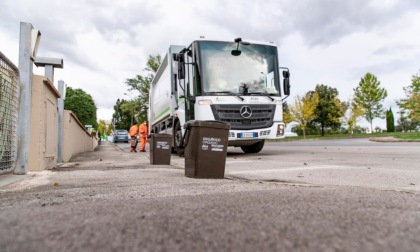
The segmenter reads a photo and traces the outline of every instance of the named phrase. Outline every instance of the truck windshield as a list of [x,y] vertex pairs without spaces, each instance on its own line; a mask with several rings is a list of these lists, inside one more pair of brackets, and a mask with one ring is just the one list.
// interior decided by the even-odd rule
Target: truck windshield
[[201,66],[202,70],[201,76],[202,80],[202,90],[204,94],[222,92],[227,95],[230,92],[243,95],[261,94],[278,95],[280,94],[277,58],[277,50],[276,46],[251,44],[248,45],[240,44],[238,49],[242,52],[239,56],[232,56],[231,51],[237,48],[237,43],[231,42],[200,41]]

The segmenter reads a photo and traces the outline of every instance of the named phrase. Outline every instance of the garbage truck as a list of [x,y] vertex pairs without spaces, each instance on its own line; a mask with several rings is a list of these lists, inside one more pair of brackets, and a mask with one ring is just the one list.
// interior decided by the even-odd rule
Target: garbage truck
[[172,135],[173,151],[182,157],[184,150],[184,125],[190,120],[214,120],[224,122],[230,125],[228,141],[228,146],[240,147],[245,153],[257,153],[262,151],[266,139],[280,139],[285,137],[285,125],[283,121],[283,102],[290,94],[289,68],[279,66],[277,46],[271,42],[246,41],[239,38],[229,41],[222,41],[210,40],[202,38],[194,41],[188,46],[170,45],[169,49],[150,84],[148,116],[149,124],[149,133],[164,133]]

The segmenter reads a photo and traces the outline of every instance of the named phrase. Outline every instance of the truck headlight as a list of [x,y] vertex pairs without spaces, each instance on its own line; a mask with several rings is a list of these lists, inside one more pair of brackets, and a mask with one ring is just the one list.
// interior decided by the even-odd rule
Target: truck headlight
[[278,124],[277,131],[276,137],[277,136],[283,136],[284,134],[284,124]]
[[200,105],[212,105],[212,101],[210,100],[199,100],[198,103]]

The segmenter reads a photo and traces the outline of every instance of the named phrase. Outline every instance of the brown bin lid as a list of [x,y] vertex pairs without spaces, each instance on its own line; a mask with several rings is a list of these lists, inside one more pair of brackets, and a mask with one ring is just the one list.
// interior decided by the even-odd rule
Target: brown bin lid
[[202,127],[213,128],[226,129],[230,129],[230,125],[224,122],[218,121],[209,121],[211,120],[206,121],[196,120],[192,120],[194,121],[189,121],[184,125],[189,125],[193,127]]

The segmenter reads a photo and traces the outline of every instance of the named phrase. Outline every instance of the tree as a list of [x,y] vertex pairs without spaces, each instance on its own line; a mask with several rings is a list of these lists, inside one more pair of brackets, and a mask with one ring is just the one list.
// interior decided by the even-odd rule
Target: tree
[[113,124],[109,124],[106,130],[106,132],[105,132],[107,136],[110,136],[112,134],[113,128],[114,130]]
[[99,120],[98,129],[98,133],[99,131],[101,135],[106,134],[107,128],[106,124],[104,120]]
[[100,136],[108,136],[112,134],[113,126],[112,124],[108,124],[103,120],[99,120],[98,129],[98,133],[100,133]]
[[396,131],[399,132],[403,132],[417,130],[420,126],[420,120],[414,120],[409,118],[405,116],[406,112],[405,110],[400,110],[402,111],[396,112],[400,114],[400,118],[397,121]]
[[388,132],[395,132],[395,126],[393,113],[391,109],[391,107],[388,111],[387,109],[386,115],[387,131]]
[[325,127],[340,128],[340,119],[344,113],[343,109],[345,105],[341,103],[338,97],[338,92],[336,88],[329,87],[325,85],[321,84],[321,85],[318,84],[315,89],[315,92],[319,95],[319,100],[316,108],[314,114],[315,112],[316,117],[313,122],[319,123],[321,127],[321,136],[325,136]]
[[381,103],[387,96],[387,91],[383,88],[380,87],[380,81],[378,81],[376,76],[368,72],[361,80],[358,86],[354,90],[355,94],[354,101],[358,106],[361,106],[364,110],[364,115],[366,119],[370,124],[371,128],[371,132],[373,132],[373,128],[372,123],[373,119],[378,118],[384,118],[384,109]]
[[149,55],[146,66],[143,70],[145,73],[145,75],[137,75],[133,78],[127,79],[125,83],[130,88],[127,90],[131,91],[135,90],[139,92],[139,96],[135,100],[133,104],[134,108],[139,114],[137,118],[139,122],[147,120],[147,113],[149,101],[149,93],[150,85],[161,63],[161,55]]
[[71,87],[67,87],[66,92],[66,97],[64,101],[64,109],[72,111],[77,117],[83,125],[92,125],[96,130],[98,126],[97,119],[97,114],[96,116],[97,109],[93,99],[92,99],[91,95],[87,93],[81,89],[72,89]]
[[113,122],[114,126],[115,124],[115,129],[126,129],[128,130],[131,125],[131,123],[132,111],[126,109],[127,106],[123,106],[129,101],[117,99],[116,104],[114,105]]
[[352,134],[356,131],[357,123],[360,117],[363,116],[364,112],[363,108],[354,102],[354,98],[350,99],[348,103],[346,103],[345,111],[342,118],[343,122],[348,126],[348,133]]
[[288,124],[293,121],[293,118],[291,114],[290,113],[289,107],[286,101],[284,102],[283,103],[283,121],[286,127],[287,125]]
[[417,74],[412,76],[412,82],[410,86],[402,88],[405,90],[406,97],[405,99],[401,99],[397,104],[408,113],[406,117],[415,121],[420,121],[420,70]]
[[406,126],[407,124],[407,120],[405,116],[405,112],[406,111],[402,110],[398,112],[396,112],[400,114],[400,118],[397,121],[398,125],[397,126],[397,131],[398,131],[401,132],[399,131],[405,132],[407,128]]
[[301,128],[303,133],[304,139],[306,138],[306,134],[305,129],[308,122],[315,119],[316,116],[314,112],[318,103],[319,98],[317,93],[315,92],[309,92],[304,96],[302,97],[298,96],[295,98],[294,103],[289,109],[290,109],[290,113],[295,121],[298,122]]

